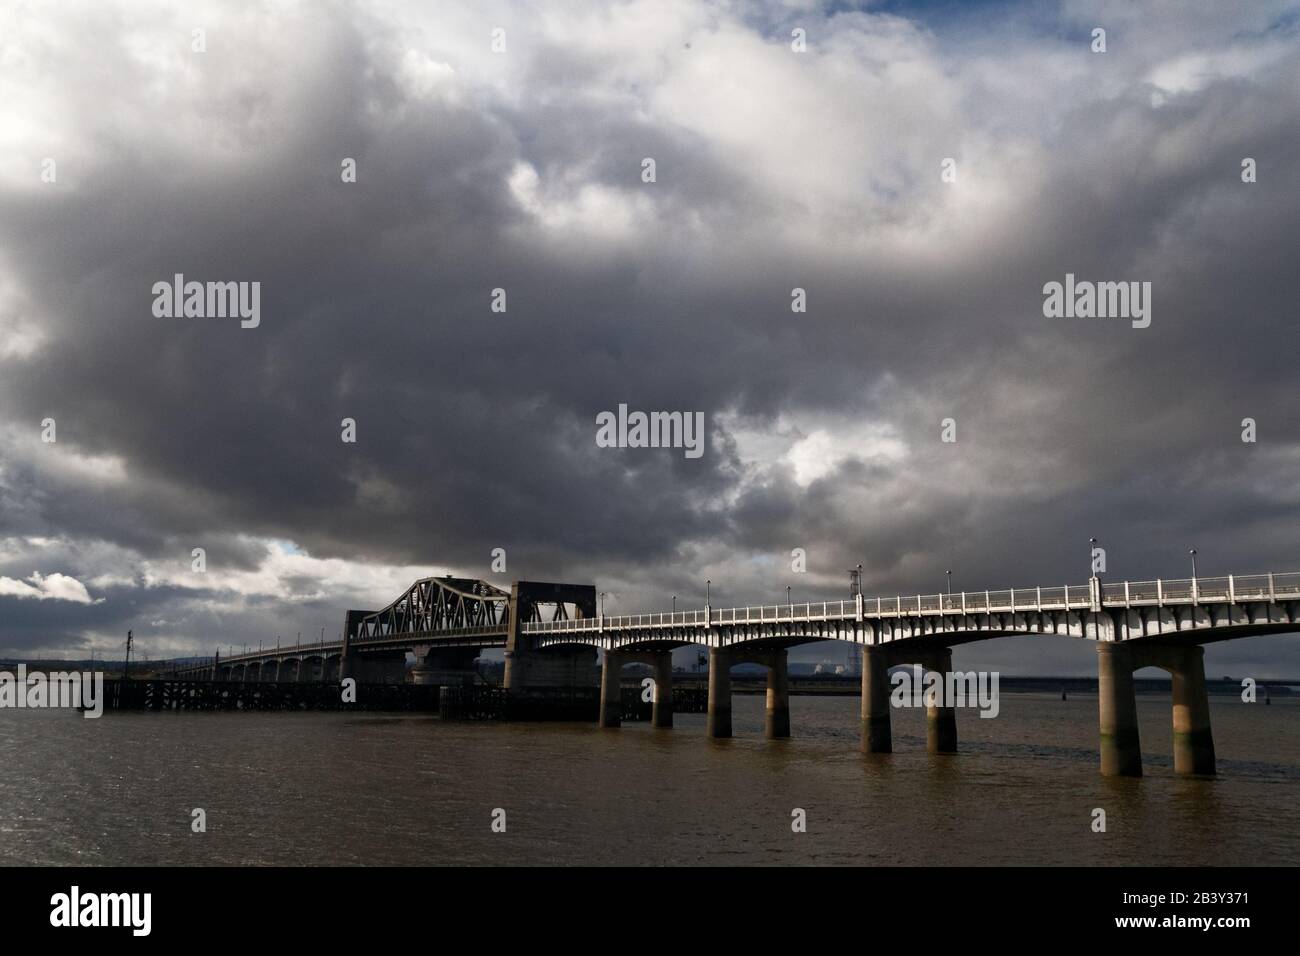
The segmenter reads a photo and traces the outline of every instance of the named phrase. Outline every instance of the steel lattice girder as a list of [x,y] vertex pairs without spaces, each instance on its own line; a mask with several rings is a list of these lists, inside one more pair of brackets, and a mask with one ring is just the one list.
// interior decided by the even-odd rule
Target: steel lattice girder
[[510,593],[481,580],[445,576],[419,580],[388,607],[367,616],[359,622],[357,634],[361,637],[384,637],[407,633],[422,633],[480,626],[493,626],[504,623]]

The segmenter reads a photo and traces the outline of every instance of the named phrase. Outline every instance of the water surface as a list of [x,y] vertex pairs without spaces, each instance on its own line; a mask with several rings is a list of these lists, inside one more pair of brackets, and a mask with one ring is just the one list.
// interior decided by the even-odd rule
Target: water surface
[[[858,698],[795,696],[791,701],[793,740],[763,740],[761,696],[735,695],[733,740],[707,740],[703,715],[679,715],[671,732],[636,723],[608,732],[587,724],[449,724],[426,716],[319,713],[110,713],[95,721],[67,712],[0,711],[0,864],[1010,864],[1300,864],[1300,700],[1248,705],[1229,697],[1210,701],[1220,776],[1188,780],[1172,774],[1169,697],[1138,698],[1146,777],[1117,780],[1098,775],[1096,697],[1006,693],[996,720],[959,711],[960,755],[934,758],[925,753],[924,711],[894,711],[894,754],[867,757],[858,752]],[[191,833],[191,809],[206,809],[207,833]],[[791,832],[792,809],[806,810],[807,833]],[[1106,810],[1107,833],[1091,832],[1092,810]],[[507,832],[490,830],[496,808],[505,809]]]

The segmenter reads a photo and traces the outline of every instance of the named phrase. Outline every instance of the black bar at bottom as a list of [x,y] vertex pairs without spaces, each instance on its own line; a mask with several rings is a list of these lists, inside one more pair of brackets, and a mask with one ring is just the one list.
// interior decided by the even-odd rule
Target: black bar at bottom
[[[772,933],[774,918],[790,933],[824,941],[839,936],[876,946],[895,937],[913,942],[935,933],[935,943],[1015,938],[1048,940],[1198,935],[1218,943],[1289,933],[1294,921],[1286,871],[1251,868],[1162,869],[892,868],[859,869],[587,868],[432,868],[322,868],[44,868],[0,870],[0,907],[8,940],[78,936],[78,943],[114,939],[129,945],[148,940],[187,943],[235,934],[240,939],[328,945],[369,944],[427,932],[444,942],[463,929],[497,940],[509,938],[544,945],[538,936],[577,933],[586,938],[599,927],[631,932],[637,925],[659,935],[738,933],[738,945],[749,927]],[[65,924],[114,918],[122,925],[90,927]],[[144,896],[148,894],[148,935],[143,935]],[[80,912],[70,919],[74,886]],[[662,927],[643,924],[650,914]]]

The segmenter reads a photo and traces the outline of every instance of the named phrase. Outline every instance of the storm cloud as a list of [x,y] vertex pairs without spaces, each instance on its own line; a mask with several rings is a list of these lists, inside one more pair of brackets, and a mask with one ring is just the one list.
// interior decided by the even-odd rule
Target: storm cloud
[[[75,653],[117,646],[127,626],[155,653],[210,653],[213,647],[336,632],[346,607],[381,607],[417,576],[447,570],[488,577],[492,548],[506,548],[509,578],[598,583],[612,612],[702,605],[706,578],[719,605],[845,596],[848,568],[863,563],[868,595],[966,588],[1083,583],[1091,535],[1107,548],[1109,579],[1188,576],[1193,545],[1204,575],[1299,569],[1300,423],[1296,409],[1295,238],[1300,220],[1300,11],[1295,4],[875,4],[630,2],[556,5],[378,3],[198,5],[119,0],[10,9],[0,62],[0,653]],[[597,447],[596,418],[619,407],[704,414],[710,440],[698,460],[667,449]],[[1152,283],[1152,323],[1043,316],[1043,286],[1065,278]],[[152,286],[179,273],[192,280],[261,282],[261,320],[154,316]],[[1091,670],[1089,649],[1019,640],[960,652],[1019,674]],[[1266,676],[1300,675],[1300,643],[1262,637],[1214,647],[1214,662]],[[808,552],[808,573],[791,571],[793,548]],[[340,441],[342,419],[356,421],[356,443]],[[1094,28],[1106,29],[1107,52],[1092,52]],[[791,311],[793,289],[806,291],[807,312]],[[1242,442],[1244,418],[1256,421],[1258,441]]]

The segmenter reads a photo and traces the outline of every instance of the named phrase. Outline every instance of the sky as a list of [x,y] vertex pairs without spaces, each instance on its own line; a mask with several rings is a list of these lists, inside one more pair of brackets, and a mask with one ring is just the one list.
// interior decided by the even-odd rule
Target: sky
[[[1092,536],[1106,549],[1106,580],[1188,577],[1193,546],[1203,575],[1299,570],[1300,422],[1296,409],[1295,242],[1300,216],[1300,7],[1295,3],[848,3],[782,2],[171,3],[131,0],[39,4],[0,0],[0,655],[121,656],[127,628],[146,657],[338,634],[347,608],[380,608],[430,573],[596,584],[610,613],[700,607],[709,582],[714,606],[843,598],[859,562],[867,595],[957,590],[1084,583]],[[1019,674],[1093,674],[1093,648],[1070,638],[1023,637],[958,648],[955,663]],[[596,416],[619,408],[704,414],[705,449],[601,447]],[[1046,317],[1044,284],[1081,280],[1151,283],[1149,327],[1118,317]],[[156,315],[154,283],[260,282],[260,319]],[[1300,675],[1300,636],[1271,636],[1211,646],[1208,674]],[[794,660],[843,660],[843,646],[817,644],[791,653]]]

